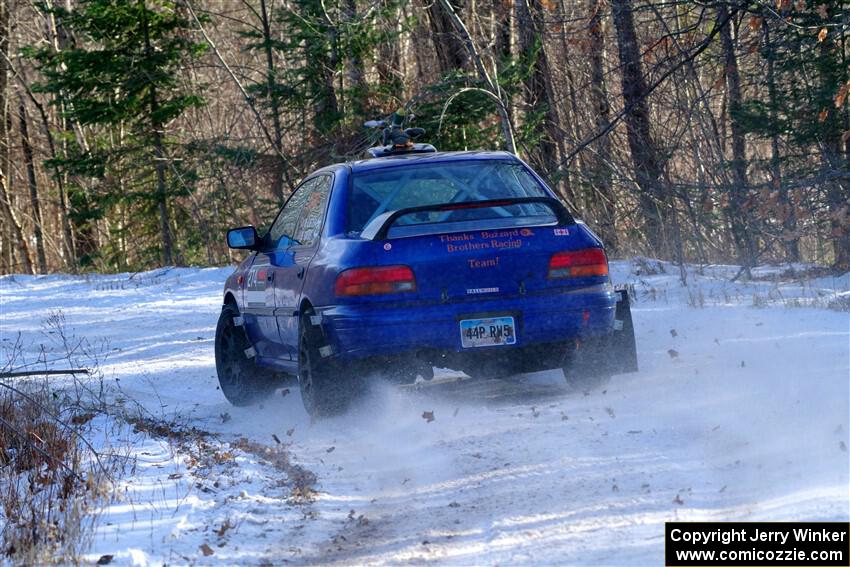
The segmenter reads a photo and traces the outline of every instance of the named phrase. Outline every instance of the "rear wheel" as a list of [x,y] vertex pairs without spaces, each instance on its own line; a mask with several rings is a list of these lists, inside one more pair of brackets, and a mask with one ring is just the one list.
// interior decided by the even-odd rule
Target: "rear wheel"
[[257,366],[253,358],[249,358],[246,352],[251,346],[246,334],[244,327],[236,325],[234,320],[239,314],[238,308],[232,304],[227,304],[222,309],[216,329],[215,348],[216,369],[221,389],[228,401],[235,406],[246,406],[262,400],[272,394],[274,390],[285,382],[287,376]]
[[568,356],[563,368],[567,382],[575,388],[586,390],[592,389],[606,384],[614,373],[614,367],[611,363],[610,337],[595,337],[576,341],[575,348]]
[[355,399],[363,395],[365,382],[355,369],[345,369],[327,357],[323,357],[319,349],[323,346],[323,337],[321,332],[312,325],[308,316],[301,319],[299,334],[299,382],[304,406],[309,415],[314,418],[338,415],[344,413]]

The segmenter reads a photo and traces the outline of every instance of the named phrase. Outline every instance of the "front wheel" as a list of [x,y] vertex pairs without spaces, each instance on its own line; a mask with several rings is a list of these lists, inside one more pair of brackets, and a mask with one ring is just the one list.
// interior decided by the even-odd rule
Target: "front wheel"
[[253,359],[248,357],[246,352],[251,346],[244,328],[236,325],[235,319],[239,314],[238,308],[232,304],[227,304],[222,309],[217,325],[215,341],[215,356],[217,373],[221,390],[229,402],[235,406],[246,406],[262,400],[271,395],[277,387],[283,384],[285,377],[268,369],[258,367]]
[[298,363],[299,373],[298,377],[304,406],[308,414],[313,418],[328,417],[344,413],[355,399],[364,393],[364,381],[354,368],[343,368],[327,357],[322,356],[320,351],[323,341],[323,334],[311,324],[309,316],[301,320],[299,332]]

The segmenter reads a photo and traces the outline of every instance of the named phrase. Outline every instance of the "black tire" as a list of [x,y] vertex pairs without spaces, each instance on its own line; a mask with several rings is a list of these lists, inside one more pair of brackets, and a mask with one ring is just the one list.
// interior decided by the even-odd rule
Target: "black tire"
[[298,376],[303,404],[308,414],[313,418],[329,417],[342,414],[348,409],[353,401],[363,395],[365,382],[355,368],[343,369],[331,359],[321,356],[319,349],[323,343],[322,333],[310,323],[309,317],[303,317],[300,323],[298,353]]
[[216,368],[220,387],[227,400],[235,406],[247,406],[260,401],[271,395],[275,389],[285,383],[285,376],[265,368],[258,367],[253,359],[248,357],[245,352],[250,346],[244,327],[239,327],[234,324],[234,317],[239,315],[238,308],[232,304],[226,304],[222,309],[217,325],[215,341],[215,352]]
[[607,384],[615,372],[612,362],[611,337],[596,337],[576,341],[574,350],[568,354],[563,370],[567,382],[576,389],[587,391]]

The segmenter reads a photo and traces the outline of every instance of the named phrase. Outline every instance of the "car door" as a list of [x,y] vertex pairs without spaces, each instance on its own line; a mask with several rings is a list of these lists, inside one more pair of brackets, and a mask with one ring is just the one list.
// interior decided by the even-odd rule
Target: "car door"
[[305,182],[297,194],[300,205],[289,246],[286,251],[286,266],[275,267],[275,296],[276,314],[281,342],[290,353],[293,359],[297,358],[300,297],[308,267],[318,248],[333,179],[331,174],[323,174]]
[[281,342],[276,313],[278,305],[276,298],[276,289],[286,286],[288,272],[294,269],[294,256],[289,250],[304,201],[315,181],[314,177],[306,181],[299,186],[284,205],[263,240],[263,248],[256,254],[251,267],[247,275],[245,316],[248,320],[249,337],[261,357],[288,360],[292,358],[291,348]]

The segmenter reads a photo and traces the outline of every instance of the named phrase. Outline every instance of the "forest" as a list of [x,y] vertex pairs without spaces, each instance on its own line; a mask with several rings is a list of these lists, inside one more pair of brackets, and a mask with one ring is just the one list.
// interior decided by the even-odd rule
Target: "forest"
[[757,264],[808,262],[843,271],[850,266],[850,2],[839,0],[686,1],[657,0],[3,0],[0,11],[0,273],[123,272],[172,265],[223,265],[236,260],[223,239],[227,228],[250,224],[265,228],[301,179],[319,166],[361,158],[378,136],[363,123],[403,109],[426,133],[422,140],[442,150],[502,149],[518,154],[602,237],[612,257],[643,255],[677,262],[736,264],[744,277]]

